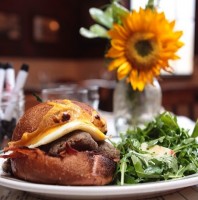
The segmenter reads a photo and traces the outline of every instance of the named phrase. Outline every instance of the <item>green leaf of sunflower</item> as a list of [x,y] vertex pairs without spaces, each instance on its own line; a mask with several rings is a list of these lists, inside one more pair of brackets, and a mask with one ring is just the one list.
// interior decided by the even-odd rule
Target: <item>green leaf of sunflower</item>
[[97,24],[93,24],[95,25],[90,26],[89,30],[85,28],[80,28],[80,34],[85,37],[90,38],[98,38],[96,37],[105,38],[109,38],[108,33],[107,35],[107,30],[103,27]]
[[80,27],[80,31],[79,31],[81,35],[87,38],[96,38],[99,36],[95,33],[94,33],[87,29],[82,27],[81,29]]
[[113,19],[111,15],[109,10],[106,11],[106,12],[100,9],[96,8],[92,8],[90,9],[89,10],[90,14],[93,19],[98,23],[108,28],[111,28],[113,23]]
[[115,1],[113,2],[111,7],[112,7],[114,22],[119,23],[121,23],[121,19],[127,14],[129,13],[129,10],[117,2]]

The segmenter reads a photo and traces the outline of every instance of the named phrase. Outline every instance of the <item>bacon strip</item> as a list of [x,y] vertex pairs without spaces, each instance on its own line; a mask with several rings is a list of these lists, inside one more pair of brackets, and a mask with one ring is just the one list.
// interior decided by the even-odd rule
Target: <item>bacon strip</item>
[[76,154],[78,151],[70,146],[66,141],[66,145],[64,150],[59,153],[60,156],[63,157],[67,154]]
[[[11,151],[11,153],[2,155],[1,153],[0,158],[17,158],[30,155],[31,153],[35,153],[38,154],[42,152],[43,153],[45,153],[40,150],[41,149],[35,148],[31,149],[27,147],[8,147],[4,148],[3,152],[5,153]],[[58,154],[62,157],[63,157],[67,154],[76,154],[78,151],[73,148],[67,143],[66,144],[66,148]]]
[[29,154],[34,152],[35,153],[39,150],[35,149],[30,149],[27,147],[6,147],[8,148],[4,148],[3,152],[4,150],[4,154],[5,153],[9,151],[11,151],[11,153],[2,155],[0,155],[0,158],[18,158],[24,156],[28,156]]

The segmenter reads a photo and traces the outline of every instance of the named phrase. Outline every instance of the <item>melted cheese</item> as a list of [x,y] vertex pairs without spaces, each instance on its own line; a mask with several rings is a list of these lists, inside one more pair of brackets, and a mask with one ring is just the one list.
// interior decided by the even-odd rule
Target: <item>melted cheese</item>
[[[88,133],[97,141],[105,140],[106,138],[103,132],[106,130],[106,125],[104,120],[100,119],[98,123],[103,123],[99,126],[94,120],[97,113],[92,113],[91,118],[89,113],[84,109],[80,108],[77,104],[73,104],[70,100],[63,100],[64,104],[56,102],[49,102],[48,104],[52,106],[52,107],[46,114],[42,119],[37,129],[31,133],[27,132],[23,133],[22,138],[17,141],[13,141],[9,143],[9,147],[13,147],[26,146],[32,148],[47,144],[60,138],[65,135],[74,131],[79,130],[84,131]],[[63,113],[68,114],[69,118],[66,122],[62,119]],[[52,123],[54,118],[58,120],[59,123],[57,125],[51,126],[51,121]],[[97,128],[101,126],[101,129]]]
[[9,146],[26,146],[30,148],[34,148],[39,146],[44,145],[56,140],[69,133],[76,130],[81,130],[87,132],[97,141],[105,140],[106,138],[106,136],[96,127],[92,124],[88,122],[76,120],[77,121],[73,121],[67,124],[64,124],[60,126],[54,127],[43,132],[39,134],[35,137],[32,137],[30,133],[24,133],[23,137],[18,141],[9,143]]

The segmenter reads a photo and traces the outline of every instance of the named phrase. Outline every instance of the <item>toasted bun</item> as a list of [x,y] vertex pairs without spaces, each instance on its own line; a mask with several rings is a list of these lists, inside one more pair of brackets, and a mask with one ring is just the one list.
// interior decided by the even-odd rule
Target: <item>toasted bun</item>
[[[104,140],[107,129],[106,122],[103,118],[101,118],[98,112],[89,106],[83,103],[77,101],[63,100],[55,100],[39,104],[29,109],[22,117],[19,121],[13,133],[12,140],[9,144],[10,147],[26,146],[31,147],[35,147],[40,146],[53,141],[61,137],[65,134],[77,130],[82,130],[90,133],[95,140]],[[57,131],[60,133],[55,133]]]
[[[99,113],[89,106],[81,102],[66,100],[55,100],[39,104],[33,107],[26,112],[19,121],[13,134],[12,140],[9,144],[9,149],[14,151],[10,157],[11,159],[11,166],[14,176],[26,180],[39,183],[66,185],[104,185],[111,182],[116,168],[116,163],[111,159],[101,154],[96,154],[92,152],[86,151],[71,153],[67,153],[63,156],[56,157],[50,156],[46,153],[38,148],[40,140],[50,142],[53,140],[45,140],[46,135],[53,139],[57,139],[62,136],[62,128],[65,133],[68,129],[72,132],[76,124],[77,124],[76,130],[83,129],[88,132],[97,140],[105,140],[104,133],[106,133],[106,122],[100,117]],[[59,137],[55,137],[53,132],[58,133]],[[32,148],[31,145],[35,145]]]
[[13,174],[18,178],[33,182],[49,184],[66,185],[104,185],[110,183],[112,180],[114,172],[115,172],[116,164],[113,160],[107,158],[101,155],[95,155],[87,151],[83,152],[78,152],[74,154],[68,154],[62,158],[56,157],[52,157],[47,155],[43,152],[38,149],[30,150],[29,149],[28,156],[22,156],[17,158],[11,159],[11,165]]

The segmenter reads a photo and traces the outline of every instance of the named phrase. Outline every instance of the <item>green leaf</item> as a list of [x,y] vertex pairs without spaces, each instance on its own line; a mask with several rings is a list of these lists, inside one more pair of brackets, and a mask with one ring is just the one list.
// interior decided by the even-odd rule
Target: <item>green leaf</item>
[[131,158],[136,172],[139,178],[140,177],[144,177],[144,172],[141,160],[136,156],[134,155],[132,155]]
[[129,10],[117,2],[113,2],[112,5],[113,13],[119,15],[119,16],[123,16],[129,13]]
[[87,38],[99,38],[97,37],[105,38],[109,38],[108,33],[107,35],[107,30],[101,26],[97,24],[93,25],[92,25],[89,30],[85,28],[81,27],[83,28],[80,28],[80,31],[79,31],[81,35]]
[[154,4],[154,0],[149,0],[146,6],[147,9],[154,9],[155,8]]
[[109,38],[108,33],[107,35],[107,30],[103,27],[97,24],[94,24],[96,25],[92,25],[90,28],[90,31],[93,33],[97,34],[99,38],[100,37],[105,38]]
[[198,120],[197,120],[192,133],[192,137],[195,137],[193,138],[198,137]]
[[150,179],[151,177],[154,178],[160,177],[160,176],[163,171],[163,168],[161,168],[158,166],[150,166],[145,169],[145,173]]
[[112,4],[112,8],[113,14],[114,22],[121,23],[121,21],[122,17],[123,17],[130,12],[129,11],[128,9],[127,9],[123,6],[117,2],[113,2]]
[[95,33],[94,33],[87,29],[82,27],[81,29],[80,27],[80,31],[79,31],[81,35],[87,38],[96,38],[99,36]]
[[124,185],[125,179],[124,181],[125,175],[125,174],[127,167],[127,160],[125,156],[121,161],[120,167],[121,175],[121,185]]
[[112,16],[109,15],[109,12],[104,12],[103,10],[96,8],[90,8],[89,11],[92,18],[98,23],[108,28],[111,28],[113,24],[113,20]]
[[174,116],[167,112],[163,113],[161,116],[161,120],[166,124],[170,127],[169,128],[175,129],[179,128],[177,122],[177,120]]

